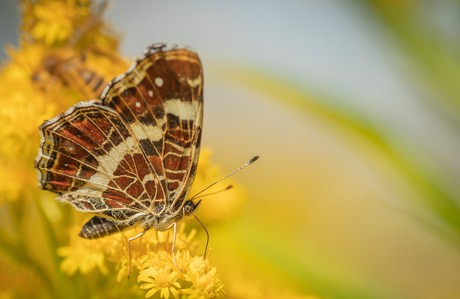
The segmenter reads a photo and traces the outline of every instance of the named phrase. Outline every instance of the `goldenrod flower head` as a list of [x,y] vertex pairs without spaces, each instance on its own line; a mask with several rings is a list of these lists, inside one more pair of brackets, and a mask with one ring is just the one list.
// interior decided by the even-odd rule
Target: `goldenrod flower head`
[[182,292],[190,298],[217,297],[222,296],[226,293],[223,289],[223,284],[220,279],[216,275],[217,269],[209,264],[209,261],[198,257],[195,257],[191,262],[189,266],[188,271],[185,273],[186,279],[192,283],[193,288],[184,289]]
[[14,51],[11,47],[7,51],[11,59],[11,63],[4,63],[0,75],[0,96],[3,100],[0,109],[0,179],[0,204],[9,201],[14,201],[20,198],[30,198],[31,192],[36,185],[35,178],[35,170],[30,166],[37,152],[37,146],[39,139],[37,128],[45,119],[50,118],[57,112],[53,94],[45,94],[33,84],[32,73],[33,67],[44,51],[40,46],[29,46],[19,51]]
[[178,281],[177,283],[178,273],[174,271],[170,268],[150,267],[149,268],[142,270],[138,278],[138,282],[146,282],[140,285],[140,289],[149,289],[145,296],[147,299],[153,295],[160,290],[160,296],[163,298],[169,298],[170,294],[174,296],[174,298],[178,298],[181,286]]
[[[216,268],[210,265],[209,260],[197,255],[198,242],[193,240],[197,232],[193,229],[188,233],[184,233],[185,223],[177,231],[175,248],[177,264],[181,271],[175,266],[171,250],[174,236],[172,231],[160,232],[152,230],[146,232],[144,236],[131,242],[132,262],[133,266],[138,272],[137,280],[141,289],[147,289],[146,298],[159,292],[161,298],[177,297],[181,294],[186,294],[192,298],[222,296],[224,293],[222,280],[218,277]],[[142,230],[138,228],[133,231],[112,235],[101,239],[89,240],[83,239],[77,236],[77,229],[74,230],[68,246],[58,248],[58,254],[64,258],[61,264],[61,271],[72,276],[77,271],[87,274],[97,268],[102,274],[107,275],[118,268],[117,280],[120,281],[126,278],[129,266],[128,245],[128,235],[134,235]]]
[[22,2],[23,14],[24,20],[22,30],[31,34],[35,41],[40,41],[49,46],[64,42],[68,40],[73,36],[75,26],[81,23],[84,18],[88,16],[88,11],[89,2],[86,0],[41,0],[35,1],[30,0]]
[[83,274],[87,274],[97,267],[103,274],[109,274],[105,263],[106,255],[106,251],[110,250],[111,246],[116,245],[121,240],[121,235],[116,235],[109,238],[103,238],[96,240],[89,240],[83,239],[78,236],[78,228],[76,227],[71,230],[69,245],[58,248],[57,254],[64,258],[60,266],[61,271],[69,275],[73,275],[77,270]]
[[[10,60],[3,63],[0,72],[0,97],[4,100],[0,108],[0,179],[0,204],[16,200],[31,198],[36,184],[34,180],[36,173],[31,164],[36,155],[39,142],[38,126],[45,120],[53,118],[59,112],[64,111],[77,102],[91,97],[82,97],[84,89],[77,82],[85,82],[77,75],[84,69],[101,75],[106,82],[127,68],[127,63],[112,51],[118,46],[118,40],[107,31],[107,26],[90,10],[91,6],[87,0],[67,0],[63,1],[49,0],[25,0],[20,3],[23,11],[22,27],[20,48],[7,47],[6,51]],[[80,31],[77,39],[71,42],[76,30]],[[105,55],[108,48],[111,55]]]

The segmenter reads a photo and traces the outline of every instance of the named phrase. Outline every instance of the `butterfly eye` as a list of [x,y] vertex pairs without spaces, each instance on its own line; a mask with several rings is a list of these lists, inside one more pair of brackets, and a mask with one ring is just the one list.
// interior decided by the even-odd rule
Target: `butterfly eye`
[[196,204],[192,201],[190,200],[186,202],[183,207],[183,214],[184,216],[188,216],[194,213],[194,212],[200,203],[202,201],[200,201]]

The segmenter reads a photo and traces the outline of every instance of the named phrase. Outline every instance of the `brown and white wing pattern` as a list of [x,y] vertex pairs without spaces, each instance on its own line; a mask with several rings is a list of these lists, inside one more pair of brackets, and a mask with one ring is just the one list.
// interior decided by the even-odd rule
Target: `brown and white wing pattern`
[[78,103],[62,114],[42,124],[40,128],[42,139],[36,165],[40,187],[58,193],[61,199],[72,204],[78,210],[97,214],[84,227],[80,235],[87,238],[101,237],[134,225],[148,214],[158,218],[165,213],[173,214],[181,210],[195,175],[200,145],[203,114],[203,80],[201,63],[196,53],[185,47],[154,44],[146,49],[126,73],[114,79],[106,88],[99,100]]

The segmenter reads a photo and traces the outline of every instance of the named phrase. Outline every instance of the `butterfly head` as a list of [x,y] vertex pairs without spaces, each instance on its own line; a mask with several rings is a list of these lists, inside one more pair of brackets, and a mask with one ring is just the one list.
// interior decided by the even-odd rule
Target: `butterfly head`
[[189,216],[193,215],[200,204],[201,202],[201,200],[196,203],[192,200],[189,200],[185,202],[183,207],[182,210],[183,216]]

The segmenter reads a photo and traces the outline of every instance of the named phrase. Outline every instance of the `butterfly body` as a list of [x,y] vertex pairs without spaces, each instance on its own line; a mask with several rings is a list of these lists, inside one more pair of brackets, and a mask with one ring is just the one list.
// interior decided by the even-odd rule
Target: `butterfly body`
[[203,112],[203,80],[201,63],[196,53],[189,48],[162,44],[154,44],[145,50],[142,57],[136,60],[126,73],[117,77],[109,83],[99,99],[78,103],[65,112],[40,125],[41,144],[36,163],[40,188],[60,194],[58,199],[70,204],[78,211],[95,214],[83,227],[80,236],[86,238],[98,238],[139,225],[145,229],[165,230],[185,216],[192,215],[199,204],[187,199],[196,171],[200,147]]

